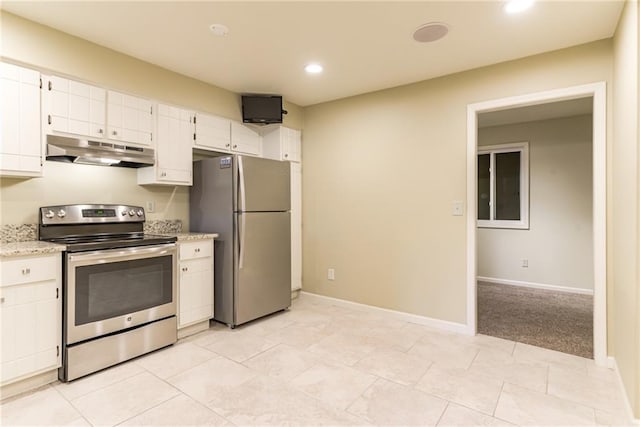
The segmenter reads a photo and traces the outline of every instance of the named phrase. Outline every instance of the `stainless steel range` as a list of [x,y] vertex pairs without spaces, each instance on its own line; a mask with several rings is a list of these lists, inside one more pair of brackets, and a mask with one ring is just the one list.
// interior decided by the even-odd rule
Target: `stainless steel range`
[[175,237],[148,235],[143,232],[145,213],[142,207],[123,205],[86,205],[49,206],[40,208],[39,239],[67,245],[63,256],[63,365],[59,372],[60,381],[69,381],[159,348],[175,343],[177,339],[176,305],[177,262]]

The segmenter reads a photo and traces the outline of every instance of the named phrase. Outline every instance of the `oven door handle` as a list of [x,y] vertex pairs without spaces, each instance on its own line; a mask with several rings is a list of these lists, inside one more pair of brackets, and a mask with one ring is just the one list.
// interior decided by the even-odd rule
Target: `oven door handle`
[[157,256],[175,254],[176,250],[175,242],[170,244],[166,244],[143,247],[134,247],[118,249],[102,250],[68,255],[68,260],[71,262],[79,262],[95,260],[102,260],[110,262],[116,262],[120,260],[131,260],[132,257],[139,258],[145,258]]

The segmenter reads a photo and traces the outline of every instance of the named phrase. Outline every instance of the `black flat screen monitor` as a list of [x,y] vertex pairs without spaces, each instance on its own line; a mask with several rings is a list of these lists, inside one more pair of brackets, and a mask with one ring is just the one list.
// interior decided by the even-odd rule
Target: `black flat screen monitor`
[[242,95],[242,114],[244,123],[261,123],[265,124],[276,123],[282,123],[282,116],[283,112],[282,105],[282,96],[270,95]]

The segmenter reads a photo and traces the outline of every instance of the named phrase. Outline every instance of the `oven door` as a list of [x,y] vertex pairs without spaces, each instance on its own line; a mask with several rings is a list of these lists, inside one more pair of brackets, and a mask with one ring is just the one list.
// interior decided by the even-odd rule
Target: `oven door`
[[66,257],[65,332],[66,344],[71,344],[119,331],[171,316],[176,314],[177,261],[175,244],[158,245],[75,253],[68,253]]

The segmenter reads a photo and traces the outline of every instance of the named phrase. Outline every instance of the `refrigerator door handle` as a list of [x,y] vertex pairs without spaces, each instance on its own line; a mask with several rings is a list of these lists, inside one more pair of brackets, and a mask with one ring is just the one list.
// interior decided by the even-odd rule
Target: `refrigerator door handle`
[[237,156],[239,181],[239,192],[238,197],[239,211],[245,211],[245,182],[244,175],[243,160],[242,156]]
[[244,251],[245,241],[245,221],[246,215],[242,214],[239,215],[240,219],[238,229],[239,237],[238,241],[239,251],[239,255],[238,268],[241,269],[243,268]]

